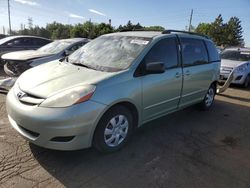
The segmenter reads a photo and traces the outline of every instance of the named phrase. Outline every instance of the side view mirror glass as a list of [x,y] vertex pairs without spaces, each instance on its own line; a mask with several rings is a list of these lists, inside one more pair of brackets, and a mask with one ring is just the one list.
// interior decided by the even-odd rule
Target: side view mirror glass
[[146,66],[146,72],[150,74],[157,74],[164,73],[165,71],[165,66],[163,62],[150,62],[152,63],[147,63]]

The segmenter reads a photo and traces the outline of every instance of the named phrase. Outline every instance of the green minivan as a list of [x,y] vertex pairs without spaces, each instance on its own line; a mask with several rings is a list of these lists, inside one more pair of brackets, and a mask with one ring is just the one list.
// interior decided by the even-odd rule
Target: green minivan
[[120,149],[128,140],[133,130],[147,122],[165,115],[198,103],[202,109],[207,110],[212,106],[220,73],[220,59],[214,43],[206,37],[197,34],[173,30],[167,30],[163,32],[134,31],[114,33],[101,36],[90,42],[64,60],[54,61],[31,69],[25,72],[20,76],[7,96],[7,110],[10,123],[22,136],[31,142],[42,147],[60,150],[75,150],[93,146],[103,152],[111,152]]

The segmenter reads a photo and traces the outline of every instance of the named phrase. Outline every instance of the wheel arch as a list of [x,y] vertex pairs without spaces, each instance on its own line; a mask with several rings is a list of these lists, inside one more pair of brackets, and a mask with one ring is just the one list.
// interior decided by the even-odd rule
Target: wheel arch
[[123,100],[121,101],[117,101],[113,103],[112,104],[107,106],[107,107],[99,117],[96,122],[92,132],[91,135],[91,141],[90,145],[93,145],[93,140],[95,132],[99,122],[106,113],[110,110],[116,106],[123,106],[127,108],[131,113],[134,119],[133,120],[133,129],[137,129],[135,128],[139,127],[140,117],[140,113],[137,106],[130,101],[128,100]]

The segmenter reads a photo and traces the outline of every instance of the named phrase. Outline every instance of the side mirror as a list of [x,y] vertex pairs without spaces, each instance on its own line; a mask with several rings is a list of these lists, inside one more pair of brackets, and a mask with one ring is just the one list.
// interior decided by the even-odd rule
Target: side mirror
[[69,56],[71,54],[69,50],[65,50],[64,53],[65,56]]
[[150,62],[152,63],[147,63],[146,66],[146,72],[149,74],[158,74],[163,73],[165,72],[165,68],[164,63],[160,62]]

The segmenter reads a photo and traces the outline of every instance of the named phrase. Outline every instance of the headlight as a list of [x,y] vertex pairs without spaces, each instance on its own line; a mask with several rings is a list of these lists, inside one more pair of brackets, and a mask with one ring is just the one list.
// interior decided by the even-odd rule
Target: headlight
[[236,67],[235,71],[241,73],[243,73],[247,70],[248,66],[249,65],[246,64],[242,65],[238,67]]
[[65,107],[72,106],[72,105],[84,102],[90,99],[93,94],[95,90],[96,86],[92,85],[86,85],[84,86],[77,86],[61,92],[54,95],[48,98],[43,102],[39,105],[42,107]]

